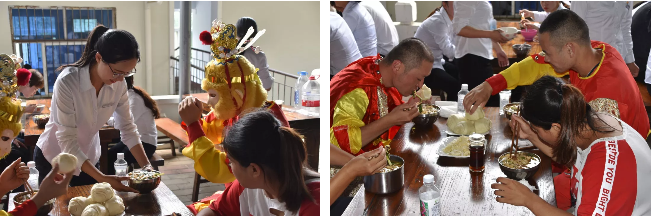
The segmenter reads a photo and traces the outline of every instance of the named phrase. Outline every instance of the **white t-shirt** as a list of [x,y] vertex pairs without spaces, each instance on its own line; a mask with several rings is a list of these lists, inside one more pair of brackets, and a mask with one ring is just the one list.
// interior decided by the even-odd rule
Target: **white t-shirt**
[[[534,13],[533,20],[536,22],[543,22],[550,13],[545,11],[532,11],[533,15]],[[563,6],[563,4],[559,4],[557,10],[566,9],[568,9]]]
[[376,32],[377,40],[377,51],[378,53],[386,56],[399,42],[399,38],[397,30],[389,14],[382,4],[378,1],[361,1],[359,4],[367,10],[371,16],[374,22]]
[[472,54],[491,60],[493,59],[492,50],[492,40],[489,38],[469,38],[458,36],[458,33],[466,26],[469,26],[479,30],[490,30],[490,23],[493,19],[493,12],[491,4],[486,1],[478,1],[474,2],[466,1],[458,1],[454,3],[454,15],[452,25],[454,34],[457,35],[455,42],[455,58],[460,58],[468,54]]
[[444,69],[442,61],[444,55],[451,59],[455,58],[455,47],[453,43],[452,21],[449,18],[447,11],[442,7],[441,10],[437,12],[423,22],[418,28],[414,36],[414,37],[423,41],[431,50],[434,57],[433,69],[434,68]]
[[375,56],[377,55],[377,38],[376,34],[375,25],[372,17],[364,8],[360,6],[358,2],[349,2],[345,8],[343,12],[343,18],[352,32],[362,57]]
[[623,128],[623,134],[619,136],[599,139],[593,142],[589,147],[584,150],[577,148],[577,160],[572,170],[571,187],[572,202],[574,207],[574,215],[651,215],[651,177],[651,150],[642,136],[634,129],[623,121],[619,120]]
[[330,12],[330,74],[334,75],[353,62],[361,58],[362,58],[353,34],[342,17],[335,12]]
[[[157,147],[157,136],[158,138],[157,130],[153,113],[150,109],[145,106],[144,99],[132,89],[128,89],[128,93],[130,108],[130,110],[133,116],[134,122],[136,125],[141,139],[143,143],[147,143]],[[115,125],[116,129],[120,129],[119,126],[122,125],[114,113]]]

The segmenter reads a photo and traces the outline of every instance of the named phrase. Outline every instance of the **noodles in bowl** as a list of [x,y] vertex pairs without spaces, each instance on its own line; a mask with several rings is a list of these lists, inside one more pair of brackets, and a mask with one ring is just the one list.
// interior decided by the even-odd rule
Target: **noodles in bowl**
[[541,162],[541,158],[537,154],[530,152],[519,151],[513,154],[516,156],[514,158],[509,152],[503,153],[498,159],[499,165],[501,170],[505,173],[507,177],[516,180],[520,180],[528,178],[534,175],[537,171]]
[[379,173],[386,173],[391,172],[398,169],[402,167],[403,163],[399,161],[397,161],[391,160],[392,164],[386,166],[381,169],[380,169]]

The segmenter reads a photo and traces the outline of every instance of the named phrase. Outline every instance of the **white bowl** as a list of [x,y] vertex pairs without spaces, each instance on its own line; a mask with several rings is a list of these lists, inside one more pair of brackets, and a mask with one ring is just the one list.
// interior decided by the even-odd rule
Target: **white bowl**
[[497,29],[503,30],[502,31],[502,35],[508,39],[508,40],[512,40],[516,35],[518,33],[518,29],[514,27],[501,27]]

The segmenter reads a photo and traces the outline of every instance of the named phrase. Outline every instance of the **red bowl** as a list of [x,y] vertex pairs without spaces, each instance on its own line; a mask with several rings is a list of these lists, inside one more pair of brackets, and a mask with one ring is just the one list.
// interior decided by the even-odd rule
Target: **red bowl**
[[533,41],[534,38],[537,34],[537,30],[535,29],[523,29],[522,28],[521,33],[525,39],[525,41]]

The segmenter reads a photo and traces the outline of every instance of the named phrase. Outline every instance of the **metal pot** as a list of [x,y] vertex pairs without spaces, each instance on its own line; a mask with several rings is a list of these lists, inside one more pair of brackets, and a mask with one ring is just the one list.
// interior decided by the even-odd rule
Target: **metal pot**
[[433,113],[427,114],[423,114],[421,113],[412,120],[415,124],[416,126],[421,127],[426,127],[431,126],[436,122],[439,117],[440,113],[440,107],[430,104],[423,104],[424,108],[426,106],[434,107],[433,108],[435,112]]
[[398,169],[385,173],[378,173],[368,176],[364,176],[364,186],[366,191],[377,194],[387,194],[395,192],[403,188],[404,182],[404,161],[401,157],[394,155],[390,155],[390,160],[403,163]]

